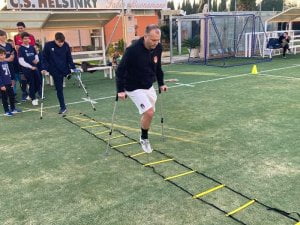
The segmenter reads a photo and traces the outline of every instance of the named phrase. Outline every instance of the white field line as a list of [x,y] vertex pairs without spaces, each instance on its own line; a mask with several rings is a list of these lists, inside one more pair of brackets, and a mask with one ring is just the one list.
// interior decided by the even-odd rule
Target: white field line
[[284,78],[289,80],[293,79],[291,80],[300,80],[300,78],[298,77],[283,76],[270,74],[262,73],[261,75],[266,77],[267,76],[273,77]]
[[[209,80],[200,81],[196,82],[188,83],[188,85],[198,84],[210,82],[221,80],[229,79],[239,77],[246,76],[252,73],[245,73],[243,74],[235,75],[223,77]],[[296,67],[300,67],[300,65],[294,65],[292,66],[279,68],[273,69],[262,71],[259,72],[261,73],[269,72],[273,71],[287,69]],[[168,88],[173,88],[182,86],[184,85],[175,85]]]
[[183,86],[194,87],[194,85],[182,83],[174,83],[179,86]]
[[[21,113],[29,112],[33,112],[34,110],[34,112],[38,111],[39,113],[40,109],[41,108],[33,108],[31,109],[23,107],[28,110],[21,111],[23,112]],[[92,100],[90,101],[103,100],[111,98],[115,98],[117,96],[110,96],[106,97],[102,97],[94,99],[90,99]],[[80,101],[68,103],[65,105],[71,105],[83,103],[90,102],[85,100],[84,101]],[[61,105],[55,105],[51,106],[43,107],[43,109],[47,109],[56,108],[60,106]],[[0,117],[4,116],[5,115],[0,115]],[[96,103],[98,103],[97,101]]]
[[[188,85],[191,85],[205,83],[211,82],[228,79],[240,77],[248,75],[252,73],[246,73],[242,74],[236,75],[224,77],[208,80],[201,81],[189,83],[182,85],[182,84],[171,86],[168,88],[185,87]],[[260,73],[264,73],[268,72],[281,70],[293,68],[298,67],[300,67],[300,65],[292,65],[292,66],[277,68],[268,70],[260,71]],[[115,96],[109,96],[107,97],[102,97],[94,99],[90,99],[94,101],[100,100],[103,100],[111,98],[115,98]],[[85,103],[88,101],[76,101],[78,102],[67,103],[67,105],[71,105],[83,103]],[[43,108],[45,109],[49,109],[59,107],[59,105],[52,105],[54,106],[49,106]],[[24,110],[23,113],[26,112],[37,111],[37,109],[31,109],[27,110]],[[3,116],[5,115],[0,115],[0,117]]]
[[88,102],[90,102],[94,104],[97,104],[97,102],[91,99],[85,98],[81,98],[84,100]]

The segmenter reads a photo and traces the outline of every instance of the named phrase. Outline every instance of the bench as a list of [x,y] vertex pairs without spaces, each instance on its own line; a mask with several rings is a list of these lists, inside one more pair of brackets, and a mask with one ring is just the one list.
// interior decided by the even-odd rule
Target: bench
[[272,59],[272,54],[275,53],[276,49],[277,50],[279,51],[279,55],[280,53],[281,47],[282,49],[281,43],[280,43],[278,38],[269,38],[265,49],[263,50],[266,51],[267,51],[270,59],[271,57]]
[[[104,71],[104,77],[109,77],[111,80],[113,77],[113,70],[112,66],[109,66],[105,65],[106,60],[105,59],[105,54],[103,50],[98,50],[96,51],[86,51],[76,52],[72,52],[72,55],[74,63],[80,64],[83,62],[92,62],[97,61],[99,64],[89,68],[87,68],[87,71]],[[103,62],[103,64],[100,63]]]
[[290,49],[294,51],[293,52],[295,55],[297,52],[297,48],[300,48],[300,35],[294,35],[294,39],[290,41]]

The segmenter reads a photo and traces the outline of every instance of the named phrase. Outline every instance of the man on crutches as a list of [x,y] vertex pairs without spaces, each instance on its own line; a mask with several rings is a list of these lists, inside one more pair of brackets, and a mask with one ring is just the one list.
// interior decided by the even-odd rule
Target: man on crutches
[[128,95],[138,109],[141,115],[141,130],[140,143],[144,151],[149,153],[153,152],[148,138],[148,133],[155,110],[155,104],[157,97],[153,84],[157,80],[160,91],[167,91],[168,87],[164,83],[164,75],[161,66],[162,45],[160,44],[161,32],[158,26],[152,24],[147,26],[143,37],[126,49],[126,51],[120,63],[116,72],[116,78],[118,98],[124,100]]
[[60,107],[58,114],[66,114],[67,110],[64,99],[63,89],[63,85],[64,77],[66,77],[72,72],[80,72],[80,70],[76,68],[71,55],[71,51],[69,45],[65,41],[65,37],[62,33],[58,32],[55,35],[55,40],[46,43],[43,51],[42,68],[42,73],[45,74],[50,73],[53,78],[57,94],[57,97],[59,101]]

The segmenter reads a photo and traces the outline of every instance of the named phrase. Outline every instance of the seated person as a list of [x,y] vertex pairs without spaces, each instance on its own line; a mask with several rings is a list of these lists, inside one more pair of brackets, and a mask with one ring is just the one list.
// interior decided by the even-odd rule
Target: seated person
[[283,35],[282,34],[279,38],[279,42],[281,43],[281,47],[283,48],[283,58],[286,58],[286,52],[288,49],[290,53],[289,45],[290,39],[289,35],[288,37],[288,32],[284,32]]

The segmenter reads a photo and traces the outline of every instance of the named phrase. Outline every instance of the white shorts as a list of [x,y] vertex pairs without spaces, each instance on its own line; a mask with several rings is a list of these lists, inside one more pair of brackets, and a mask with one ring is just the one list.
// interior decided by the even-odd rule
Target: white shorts
[[149,89],[139,89],[132,91],[126,91],[126,93],[134,103],[138,109],[140,114],[142,114],[151,108],[155,111],[155,103],[157,99],[156,91],[155,90],[152,85],[152,87]]

